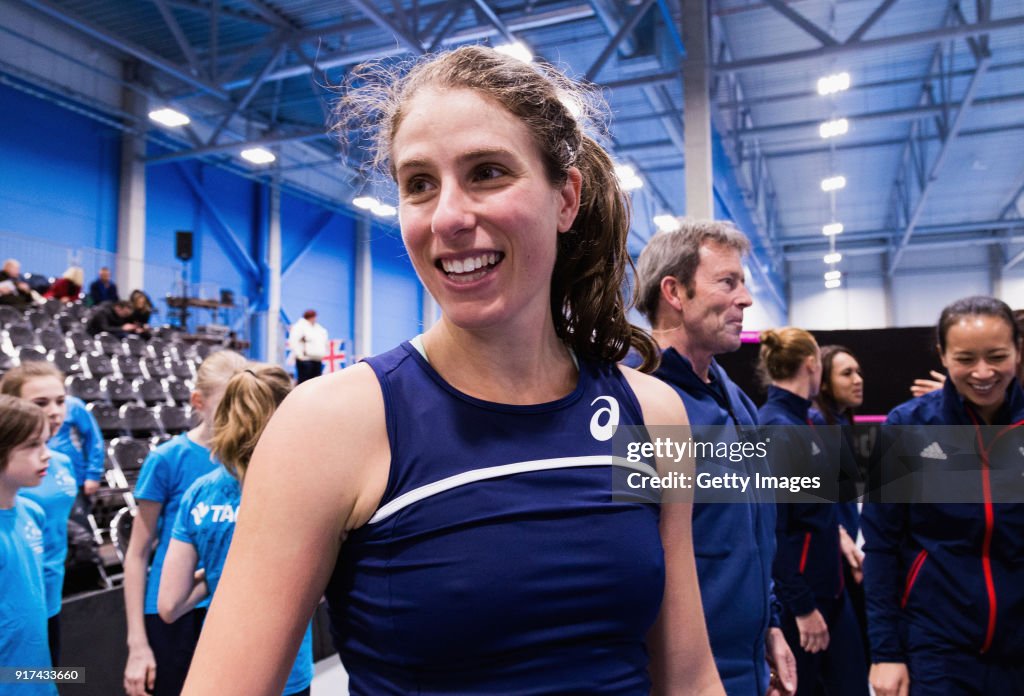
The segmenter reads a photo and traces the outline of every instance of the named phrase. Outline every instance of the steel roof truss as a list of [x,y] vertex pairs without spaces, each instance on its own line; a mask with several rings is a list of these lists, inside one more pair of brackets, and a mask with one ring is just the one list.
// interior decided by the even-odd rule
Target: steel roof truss
[[270,58],[264,65],[257,77],[250,85],[242,97],[224,117],[212,133],[207,142],[210,146],[215,145],[220,134],[225,129],[232,119],[243,111],[265,81],[267,76],[281,58],[288,46],[284,43],[279,43],[275,48]]
[[365,15],[386,32],[390,32],[409,50],[416,54],[424,54],[424,47],[420,41],[408,27],[397,22],[392,18],[378,10],[370,0],[351,0],[353,5],[359,8]]
[[201,67],[197,56],[191,44],[181,28],[171,9],[164,0],[152,0],[179,47],[193,73],[198,76],[205,76],[205,72]]
[[857,44],[863,37],[877,22],[894,3],[895,5],[896,0],[884,0],[880,4],[847,39],[845,43],[847,45]]
[[782,0],[764,0],[765,3],[815,39],[824,46],[835,46],[839,43],[830,35],[787,4]]
[[655,0],[642,0],[630,16],[621,26],[586,72],[584,77],[588,81],[593,81],[612,54],[618,49],[623,39],[631,33],[646,13],[654,4]]

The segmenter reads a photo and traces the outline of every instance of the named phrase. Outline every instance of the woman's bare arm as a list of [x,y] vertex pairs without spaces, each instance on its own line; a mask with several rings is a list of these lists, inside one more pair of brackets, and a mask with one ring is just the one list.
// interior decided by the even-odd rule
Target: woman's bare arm
[[[702,606],[692,539],[692,497],[687,493],[675,496],[665,490],[660,510],[660,528],[665,557],[666,577],[665,591],[659,615],[648,636],[653,687],[652,694],[682,694],[706,696],[724,696],[724,691],[711,653]],[[681,398],[667,385],[654,378],[623,367],[624,374],[639,399],[647,426],[687,426],[689,422]],[[659,473],[663,474],[670,470],[693,475],[694,463],[692,459],[678,463],[658,462]]]
[[362,363],[343,372],[307,382],[295,390],[280,407],[261,438],[248,469],[232,545],[195,654],[183,694],[187,696],[278,696],[283,688],[306,627],[330,577],[345,534],[367,522],[377,507],[386,485],[390,457],[382,392],[370,367]]

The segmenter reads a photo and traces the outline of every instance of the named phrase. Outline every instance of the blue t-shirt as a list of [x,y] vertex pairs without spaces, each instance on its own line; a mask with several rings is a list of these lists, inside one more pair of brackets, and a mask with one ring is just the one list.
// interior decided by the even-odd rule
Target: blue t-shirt
[[[224,566],[235,528],[235,522],[241,498],[241,488],[238,481],[221,466],[214,471],[199,478],[183,496],[173,529],[173,538],[193,546],[198,554],[198,566],[206,569],[206,578],[211,598],[216,591]],[[311,625],[306,631],[283,694],[292,694],[308,688],[313,676]]]
[[43,567],[48,618],[60,613],[68,543],[67,538],[68,518],[77,494],[77,487],[70,460],[67,456],[51,450],[47,474],[38,487],[20,489],[19,495],[34,501],[42,508],[45,514]]
[[[158,614],[157,603],[159,584],[163,563],[182,496],[195,480],[213,470],[216,466],[208,449],[190,440],[186,434],[181,434],[158,447],[145,459],[133,495],[138,500],[146,500],[159,503],[163,506],[158,522],[158,543],[153,558],[147,582],[144,610],[146,614]],[[198,606],[207,606],[207,599]]]
[[[43,567],[45,515],[40,507],[32,501],[17,496],[13,508],[0,510],[0,666],[26,668],[51,669],[51,661],[47,637],[47,610],[43,579]],[[24,682],[18,685],[0,685],[0,693],[36,696],[55,696],[58,692],[51,682]]]
[[81,487],[86,480],[102,481],[104,471],[105,447],[102,433],[92,414],[87,411],[84,401],[69,395],[66,399],[67,412],[62,426],[48,443],[50,449],[61,453],[70,458],[77,485]]

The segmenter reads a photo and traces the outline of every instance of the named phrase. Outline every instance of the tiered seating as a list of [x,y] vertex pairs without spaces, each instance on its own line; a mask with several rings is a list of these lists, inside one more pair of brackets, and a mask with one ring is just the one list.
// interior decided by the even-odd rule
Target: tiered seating
[[92,337],[85,333],[89,309],[82,305],[50,301],[24,313],[0,304],[0,374],[27,360],[49,360],[66,375],[67,392],[84,400],[107,441],[106,473],[89,519],[98,549],[99,575],[109,587],[119,576],[116,567],[122,560],[136,506],[131,492],[145,456],[159,443],[192,427],[196,418],[189,404],[197,368],[210,349],[185,343],[172,328],[161,328],[150,342],[133,335],[122,339],[108,333]]

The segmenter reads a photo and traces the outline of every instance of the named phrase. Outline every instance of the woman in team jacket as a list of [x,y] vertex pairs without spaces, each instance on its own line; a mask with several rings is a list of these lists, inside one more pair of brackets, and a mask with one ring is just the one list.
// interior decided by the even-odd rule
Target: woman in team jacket
[[[780,503],[778,507],[776,531],[777,550],[773,570],[777,597],[782,605],[782,628],[797,660],[798,695],[868,696],[865,662],[857,623],[845,591],[840,558],[839,504],[835,503]],[[803,329],[788,327],[761,332],[760,368],[769,384],[767,402],[759,409],[758,420],[762,426],[790,426],[808,430],[808,437],[796,437],[796,432],[777,431],[771,434],[772,439],[785,438],[789,443],[772,448],[778,453],[784,449],[790,462],[800,461],[802,471],[826,475],[835,459],[836,449],[827,437],[813,431],[808,409],[821,384],[822,368],[821,352],[813,336]]]
[[[942,388],[896,407],[888,416],[887,424],[905,426],[966,426],[956,430],[928,429],[888,431],[883,440],[915,443],[911,450],[901,444],[900,466],[923,466],[933,474],[926,479],[933,486],[943,486],[954,474],[940,471],[943,466],[953,466],[960,490],[976,485],[978,501],[949,503],[949,490],[939,499],[916,503],[868,503],[861,522],[866,542],[865,577],[872,665],[870,678],[878,696],[1024,694],[1024,499],[1016,495],[1024,462],[1024,393],[1015,377],[1021,358],[1021,334],[1007,305],[991,297],[969,297],[945,307],[938,324],[938,351],[949,376]],[[952,438],[960,444],[954,448],[947,441]],[[1015,478],[1015,487],[1005,484]]]

